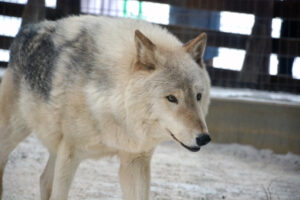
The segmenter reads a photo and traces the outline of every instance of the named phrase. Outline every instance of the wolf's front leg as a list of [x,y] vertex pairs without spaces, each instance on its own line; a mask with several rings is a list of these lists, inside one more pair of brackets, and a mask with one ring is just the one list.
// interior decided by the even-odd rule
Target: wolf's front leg
[[51,193],[52,189],[54,172],[56,156],[54,154],[50,153],[49,159],[43,173],[42,174],[40,178],[40,188],[41,200],[49,200]]
[[153,151],[147,153],[137,154],[133,154],[123,153],[119,155],[121,163],[119,171],[120,182],[124,198],[124,200],[149,200],[150,180],[150,163]]
[[75,154],[75,152],[69,144],[62,140],[59,146],[56,158],[54,176],[52,190],[50,200],[67,200],[70,186],[79,163],[79,160]]

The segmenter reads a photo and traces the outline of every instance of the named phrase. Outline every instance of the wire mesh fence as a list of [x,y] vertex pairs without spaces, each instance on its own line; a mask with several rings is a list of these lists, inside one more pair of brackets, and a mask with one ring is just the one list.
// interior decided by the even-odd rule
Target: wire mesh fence
[[104,15],[114,17],[126,17],[144,20],[164,26],[185,42],[203,32],[208,33],[208,45],[204,58],[212,80],[212,84],[216,86],[229,87],[250,88],[262,90],[281,91],[300,93],[300,12],[300,2],[296,0],[178,0],[146,0],[142,1],[130,0],[28,0],[4,0],[0,1],[0,67],[5,68],[9,60],[8,55],[9,47],[22,22],[23,16],[23,24],[26,19],[30,22],[38,21],[44,18],[54,20],[65,16],[81,14]]

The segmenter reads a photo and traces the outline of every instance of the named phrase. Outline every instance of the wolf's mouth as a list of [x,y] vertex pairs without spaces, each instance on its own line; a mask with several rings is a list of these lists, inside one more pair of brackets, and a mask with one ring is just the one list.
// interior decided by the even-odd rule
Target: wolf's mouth
[[176,138],[172,132],[168,129],[167,130],[173,139],[179,143],[184,147],[189,150],[193,152],[198,152],[200,149],[200,147],[196,146],[191,147],[186,145]]

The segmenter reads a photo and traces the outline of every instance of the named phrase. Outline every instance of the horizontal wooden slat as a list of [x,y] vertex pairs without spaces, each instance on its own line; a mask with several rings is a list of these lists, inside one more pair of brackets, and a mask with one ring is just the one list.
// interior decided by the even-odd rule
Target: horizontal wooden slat
[[24,10],[24,5],[20,4],[10,3],[4,2],[0,2],[0,14],[2,15],[16,17],[20,17],[22,16],[23,8]]
[[12,42],[14,38],[13,37],[5,36],[1,35],[0,38],[0,49],[9,49]]
[[[21,17],[25,6],[22,4],[10,3],[4,2],[0,2],[0,15],[2,15],[14,17]],[[46,8],[46,13],[47,19],[53,19],[53,18],[56,14],[56,10],[51,8]]]
[[274,10],[273,17],[279,17],[285,19],[289,19],[300,20],[300,11],[299,13],[300,7],[300,1],[298,0],[288,0],[284,1],[276,0],[274,6]]
[[166,28],[180,39],[180,40],[185,42],[197,36],[201,33],[203,32],[207,33],[208,37],[208,45],[211,46],[224,47],[241,49],[245,49],[246,45],[246,42],[249,36],[240,34],[228,33],[210,30],[205,29],[201,29],[189,27],[182,26],[168,25],[162,25]]
[[[262,0],[188,0],[184,1],[178,0],[141,0],[143,1],[161,3],[169,4],[175,6],[195,9],[199,9],[217,11],[224,11],[244,13],[250,14],[254,14],[258,15],[262,17],[269,17],[270,14],[264,12],[264,8]],[[300,20],[300,14],[299,10],[300,6],[300,1],[296,0],[290,0],[286,1],[274,0],[274,8],[273,17],[278,17],[288,19],[296,19]],[[271,2],[273,0],[266,0]]]
[[8,64],[8,63],[4,61],[0,61],[0,68],[6,68]]
[[240,72],[226,69],[221,69],[210,67],[208,67],[208,71],[210,75],[212,84],[214,86],[228,87],[235,88],[248,88],[264,90],[275,91],[283,91],[293,93],[300,93],[300,80],[291,78],[292,77],[276,76],[267,74],[261,75],[259,77],[259,81],[256,83],[248,83],[242,82],[239,78]]

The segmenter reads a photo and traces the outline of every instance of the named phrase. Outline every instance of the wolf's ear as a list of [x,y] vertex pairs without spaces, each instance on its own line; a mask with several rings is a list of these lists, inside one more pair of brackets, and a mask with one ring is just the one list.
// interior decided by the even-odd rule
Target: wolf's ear
[[137,62],[135,66],[135,70],[154,70],[155,68],[155,54],[156,46],[152,43],[150,39],[149,39],[142,33],[138,30],[136,30],[135,33],[135,42],[137,53]]
[[203,33],[201,34],[195,38],[189,41],[185,44],[184,45],[185,50],[189,53],[191,54],[191,55],[195,60],[198,64],[201,64],[202,61],[205,49],[207,40],[207,36],[206,33]]

